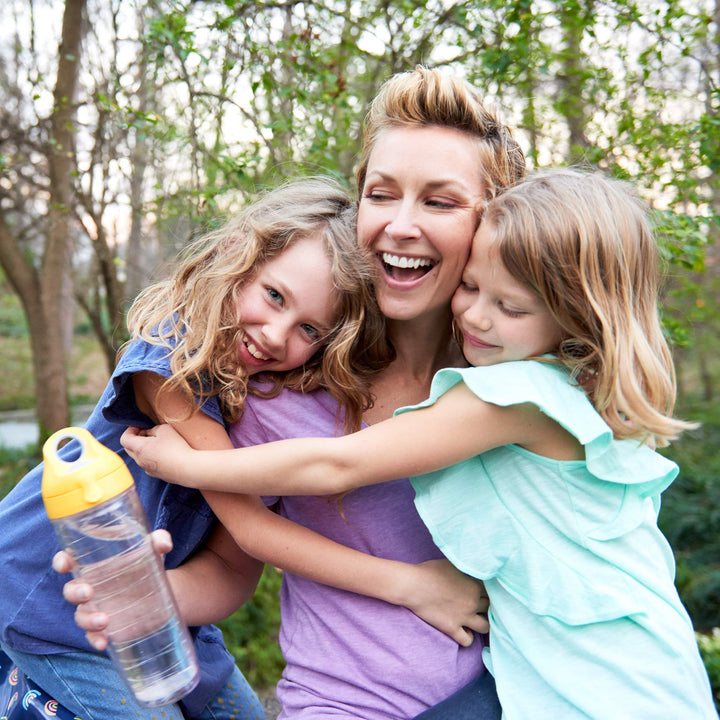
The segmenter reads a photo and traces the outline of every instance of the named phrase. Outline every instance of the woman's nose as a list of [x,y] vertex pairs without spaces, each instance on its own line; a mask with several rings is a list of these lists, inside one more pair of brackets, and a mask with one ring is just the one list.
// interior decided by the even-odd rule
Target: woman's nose
[[386,226],[385,230],[387,235],[394,240],[417,239],[423,234],[417,222],[417,212],[413,204],[409,202],[403,202],[397,208],[397,212]]

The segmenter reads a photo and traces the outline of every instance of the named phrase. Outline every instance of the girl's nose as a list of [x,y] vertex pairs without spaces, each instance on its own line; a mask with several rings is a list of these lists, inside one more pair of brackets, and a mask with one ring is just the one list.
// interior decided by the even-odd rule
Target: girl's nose
[[289,333],[288,321],[276,317],[264,324],[262,331],[264,341],[268,350],[276,357],[278,352],[286,345]]
[[397,211],[385,228],[386,233],[391,239],[398,240],[417,239],[421,236],[422,232],[417,224],[417,213],[412,203],[408,202],[403,202],[397,207]]
[[463,318],[465,322],[482,331],[487,331],[491,329],[492,325],[492,320],[486,304],[482,301],[478,300],[469,307],[463,314]]

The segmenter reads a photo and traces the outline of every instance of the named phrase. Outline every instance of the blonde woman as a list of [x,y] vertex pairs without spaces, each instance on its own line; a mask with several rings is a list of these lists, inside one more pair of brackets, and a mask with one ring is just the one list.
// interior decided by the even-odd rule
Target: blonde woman
[[[211,506],[238,544],[252,555],[284,569],[280,642],[287,666],[276,691],[283,707],[281,718],[362,718],[366,720],[405,720],[427,710],[475,680],[466,711],[475,720],[493,720],[500,715],[491,675],[484,671],[482,657],[486,602],[482,587],[452,568],[432,539],[413,505],[414,492],[408,478],[400,475],[386,484],[349,493],[342,500],[304,497],[263,498],[279,520],[271,526],[263,512],[246,497],[225,493],[207,493]],[[396,408],[424,400],[436,370],[466,364],[452,333],[451,299],[458,285],[485,203],[524,175],[524,155],[510,131],[484,103],[477,89],[450,73],[421,67],[393,76],[383,85],[366,118],[363,152],[358,173],[358,243],[371,253],[378,304],[386,322],[385,339],[393,358],[369,379],[373,404],[362,413],[363,425],[373,425],[391,416]],[[285,390],[271,400],[248,396],[244,415],[231,431],[235,443],[244,446],[290,437],[338,435],[337,402],[325,392],[299,393]],[[227,572],[199,586],[189,571],[184,578],[181,602],[196,608],[230,595]],[[80,612],[77,619],[90,631],[103,618]],[[318,532],[339,543],[344,552],[328,549]],[[453,720],[461,720],[466,716],[456,711]]]

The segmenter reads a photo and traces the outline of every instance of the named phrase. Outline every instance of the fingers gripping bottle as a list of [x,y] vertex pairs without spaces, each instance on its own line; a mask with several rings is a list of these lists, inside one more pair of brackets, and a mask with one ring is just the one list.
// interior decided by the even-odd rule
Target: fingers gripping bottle
[[[93,585],[93,606],[108,615],[108,652],[118,670],[140,705],[150,708],[173,704],[198,684],[199,672],[194,648],[187,629],[181,620],[161,562],[151,544],[146,516],[136,493],[132,476],[119,456],[101,444],[84,428],[67,428],[52,435],[43,446],[44,463],[42,494],[47,512],[62,546],[73,555],[75,563],[74,575]],[[65,439],[76,440],[59,450],[59,445]]]

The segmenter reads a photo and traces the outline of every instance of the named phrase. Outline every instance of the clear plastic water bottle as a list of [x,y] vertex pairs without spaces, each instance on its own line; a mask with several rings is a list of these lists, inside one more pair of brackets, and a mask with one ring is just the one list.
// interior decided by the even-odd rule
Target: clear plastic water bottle
[[[181,620],[161,562],[151,544],[146,516],[136,493],[132,476],[119,456],[101,444],[84,428],[67,428],[52,435],[43,446],[44,464],[42,492],[46,510],[62,546],[73,555],[76,566],[72,574],[92,584],[94,589],[92,605],[108,615],[108,653],[140,705],[150,708],[172,704],[189,692],[198,682],[199,672],[195,651],[187,629]],[[76,440],[59,451],[59,445],[65,439]]]

